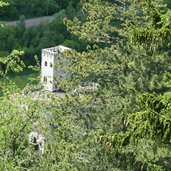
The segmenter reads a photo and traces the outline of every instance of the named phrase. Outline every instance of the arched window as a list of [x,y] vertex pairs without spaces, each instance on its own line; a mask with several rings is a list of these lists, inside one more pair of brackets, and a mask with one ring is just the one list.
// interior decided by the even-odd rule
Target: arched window
[[56,84],[54,84],[55,89],[58,89],[58,85]]
[[47,77],[44,77],[44,82],[47,83]]
[[47,61],[45,61],[45,66],[47,66]]
[[50,67],[53,67],[53,65],[54,64],[50,63]]

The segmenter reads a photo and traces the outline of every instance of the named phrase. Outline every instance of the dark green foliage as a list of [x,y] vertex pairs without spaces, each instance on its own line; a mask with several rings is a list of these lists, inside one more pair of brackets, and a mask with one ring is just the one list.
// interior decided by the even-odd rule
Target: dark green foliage
[[73,15],[72,10],[72,9],[76,8],[78,3],[79,3],[79,0],[74,0],[73,4],[72,1],[68,0],[62,0],[64,1],[58,0],[21,0],[23,1],[17,0],[8,0],[5,2],[9,2],[9,5],[4,7],[0,9],[0,20],[15,20],[19,19],[19,16],[22,15],[26,16],[26,18],[30,18],[38,16],[45,16],[52,15],[58,12],[63,9],[68,9],[68,15]]
[[[66,27],[63,22],[64,18],[67,17],[66,11],[65,10],[61,10],[60,12],[55,14],[54,20],[50,23],[46,24],[39,24],[41,25],[35,27],[25,28],[25,20],[24,16],[20,16],[20,21],[18,22],[16,27],[0,27],[0,40],[1,42],[0,47],[0,51],[2,51],[3,52],[1,57],[2,57],[4,52],[8,54],[14,49],[24,50],[25,54],[23,58],[22,58],[26,64],[27,65],[33,64],[35,63],[34,59],[34,55],[36,54],[40,57],[41,49],[44,48],[55,46],[62,44],[63,44],[74,49],[80,50],[85,49],[85,43],[81,41],[76,37],[72,36],[67,30]],[[71,39],[73,43],[71,45]]]
[[[141,111],[132,114],[128,114],[127,118],[125,118],[124,123],[126,129],[122,132],[116,133],[111,136],[101,136],[102,141],[107,144],[117,153],[121,153],[121,155],[129,153],[134,157],[135,157],[137,161],[141,163],[142,167],[145,168],[155,170],[170,170],[171,168],[169,164],[171,159],[170,156],[170,147],[171,149],[170,143],[171,135],[170,126],[171,122],[170,113],[170,107],[171,97],[169,93],[159,96],[154,95],[150,94],[141,94],[139,98],[139,106],[141,107]],[[141,150],[143,147],[144,151]]]

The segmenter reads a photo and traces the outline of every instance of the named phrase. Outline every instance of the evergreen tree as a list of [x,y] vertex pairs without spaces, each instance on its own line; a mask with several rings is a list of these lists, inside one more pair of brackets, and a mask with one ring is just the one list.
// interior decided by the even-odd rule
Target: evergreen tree
[[[95,82],[100,85],[99,92],[92,95],[96,102],[91,102],[91,109],[86,111],[87,115],[92,118],[91,123],[92,128],[100,127],[104,135],[106,144],[110,146],[108,150],[115,150],[115,156],[121,164],[128,163],[125,169],[142,170],[146,169],[159,170],[168,170],[169,168],[161,162],[169,154],[161,154],[159,161],[154,157],[155,163],[150,156],[152,151],[147,151],[150,143],[152,150],[157,146],[160,152],[163,146],[167,151],[167,144],[163,141],[161,146],[153,141],[153,136],[147,136],[155,134],[152,130],[157,131],[156,127],[151,122],[151,118],[157,124],[157,119],[153,118],[155,114],[147,114],[146,122],[150,122],[152,128],[148,129],[145,133],[146,138],[138,136],[146,129],[143,118],[144,111],[139,116],[136,114],[142,110],[141,106],[138,102],[137,97],[145,92],[159,94],[171,90],[168,84],[170,71],[169,68],[169,55],[166,47],[168,38],[170,37],[170,32],[168,16],[169,11],[162,1],[124,1],[110,3],[98,0],[92,1],[84,1],[83,6],[84,12],[88,14],[85,22],[79,21],[76,17],[72,20],[65,20],[68,30],[82,39],[90,43],[90,47],[86,52],[80,53],[73,51],[68,55],[69,66],[65,69],[72,74],[72,79],[68,82],[63,84],[69,89],[73,89],[73,85],[82,84],[87,81],[91,82]],[[163,125],[167,123],[165,119],[158,128],[161,132],[164,131],[169,138],[170,132],[167,126]],[[128,127],[127,117],[132,118],[130,127]],[[145,151],[142,150],[143,142],[146,144]],[[136,116],[143,119],[138,121],[134,119]],[[156,135],[156,139],[160,139],[160,135]],[[132,139],[134,139],[134,145],[131,146]],[[169,163],[170,158],[164,162]],[[145,154],[149,155],[145,160]],[[85,117],[85,121],[90,119]],[[138,144],[139,148],[135,151]],[[110,137],[113,140],[109,141]],[[118,158],[119,154],[122,157]],[[137,127],[133,125],[140,125]],[[113,147],[114,149],[109,149]]]

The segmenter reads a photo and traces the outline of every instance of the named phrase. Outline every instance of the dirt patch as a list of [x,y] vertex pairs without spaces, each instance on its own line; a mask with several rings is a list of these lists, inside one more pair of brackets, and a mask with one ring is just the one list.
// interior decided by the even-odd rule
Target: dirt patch
[[[42,23],[52,22],[54,18],[54,16],[47,16],[43,17],[39,17],[30,19],[26,19],[25,22],[26,28],[32,27],[33,26],[37,26],[41,24]],[[5,25],[12,26],[16,26],[19,21],[19,20],[16,21],[4,22]]]

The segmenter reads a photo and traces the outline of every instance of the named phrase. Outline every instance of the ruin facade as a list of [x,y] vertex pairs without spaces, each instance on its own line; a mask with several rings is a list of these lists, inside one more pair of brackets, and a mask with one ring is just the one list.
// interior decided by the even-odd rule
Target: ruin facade
[[58,64],[62,64],[60,63],[65,61],[63,60],[64,56],[64,52],[69,50],[71,49],[64,46],[60,45],[60,46],[53,47],[44,49],[42,49],[41,64],[41,81],[43,84],[45,89],[51,91],[58,91],[59,89],[58,83],[57,82],[58,78],[65,77],[65,74],[61,69]]

